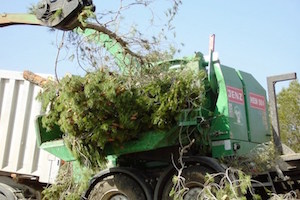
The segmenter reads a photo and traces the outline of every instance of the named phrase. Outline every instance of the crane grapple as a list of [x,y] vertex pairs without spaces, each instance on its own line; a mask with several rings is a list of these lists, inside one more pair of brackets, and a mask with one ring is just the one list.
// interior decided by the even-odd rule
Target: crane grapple
[[36,16],[45,26],[58,28],[59,29],[67,30],[71,30],[75,28],[79,25],[77,17],[81,12],[83,8],[87,6],[91,6],[91,10],[95,11],[95,8],[91,0],[41,0],[37,5],[35,12]]

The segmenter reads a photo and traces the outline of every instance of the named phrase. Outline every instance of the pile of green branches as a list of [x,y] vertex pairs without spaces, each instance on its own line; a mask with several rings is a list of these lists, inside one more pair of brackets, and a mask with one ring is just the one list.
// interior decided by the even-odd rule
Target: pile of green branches
[[89,180],[91,176],[95,173],[93,170],[86,168],[82,168],[81,171],[80,177],[80,181],[76,180],[75,180],[73,164],[72,162],[66,162],[60,167],[58,175],[56,178],[56,180],[55,184],[51,185],[43,190],[42,194],[43,196],[42,200],[79,200],[84,191],[88,188]]
[[43,126],[48,129],[52,129],[54,125],[58,125],[65,134],[64,138],[67,145],[72,151],[75,157],[82,163],[94,167],[100,167],[105,159],[105,154],[103,151],[107,143],[112,143],[119,147],[125,142],[139,137],[139,133],[152,129],[169,129],[176,124],[181,110],[188,108],[197,107],[201,105],[205,99],[205,91],[203,81],[205,75],[205,71],[195,71],[188,68],[184,68],[176,70],[165,70],[165,66],[159,66],[144,69],[133,75],[112,72],[105,68],[87,74],[83,77],[79,76],[66,76],[57,83],[53,82],[49,82],[44,88],[43,92],[39,94],[38,98],[42,103],[44,111],[49,108],[47,114],[42,118]]

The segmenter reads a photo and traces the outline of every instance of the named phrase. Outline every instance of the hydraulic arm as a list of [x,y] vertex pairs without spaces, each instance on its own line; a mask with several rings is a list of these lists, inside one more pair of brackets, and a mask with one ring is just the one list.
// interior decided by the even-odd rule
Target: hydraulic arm
[[37,25],[41,26],[42,24],[42,22],[35,17],[37,16],[30,14],[0,14],[0,27],[4,27],[12,25]]

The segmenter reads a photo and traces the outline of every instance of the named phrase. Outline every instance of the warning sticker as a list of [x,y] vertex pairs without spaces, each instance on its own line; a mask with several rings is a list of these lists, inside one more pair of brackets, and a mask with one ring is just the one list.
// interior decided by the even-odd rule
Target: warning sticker
[[243,90],[241,89],[229,86],[225,87],[227,88],[227,93],[229,101],[232,102],[239,104],[244,104],[244,97]]
[[250,92],[249,96],[250,98],[250,106],[253,108],[265,111],[266,109],[265,101],[265,97],[260,95],[256,94]]

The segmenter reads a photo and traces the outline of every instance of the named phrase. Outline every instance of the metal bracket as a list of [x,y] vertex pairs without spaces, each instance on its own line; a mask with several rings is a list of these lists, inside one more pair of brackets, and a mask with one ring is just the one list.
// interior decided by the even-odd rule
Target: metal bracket
[[278,82],[297,79],[297,77],[296,73],[288,73],[290,74],[286,74],[280,75],[267,77],[267,81],[268,89],[270,111],[271,117],[272,115],[271,121],[273,132],[273,137],[275,146],[280,153],[281,154],[283,153],[281,141],[280,136],[280,132],[278,116],[277,103],[276,95],[275,84]]

